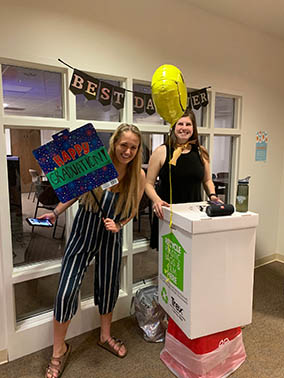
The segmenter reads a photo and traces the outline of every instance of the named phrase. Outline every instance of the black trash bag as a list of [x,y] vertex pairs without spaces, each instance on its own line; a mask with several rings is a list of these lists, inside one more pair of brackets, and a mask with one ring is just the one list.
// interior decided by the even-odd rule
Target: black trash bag
[[143,332],[143,336],[146,341],[151,342],[163,342],[164,340],[168,322],[167,315],[163,309],[158,302],[158,286],[153,285],[141,289],[137,291],[132,300],[131,309],[134,305],[135,312],[135,316],[139,327]]

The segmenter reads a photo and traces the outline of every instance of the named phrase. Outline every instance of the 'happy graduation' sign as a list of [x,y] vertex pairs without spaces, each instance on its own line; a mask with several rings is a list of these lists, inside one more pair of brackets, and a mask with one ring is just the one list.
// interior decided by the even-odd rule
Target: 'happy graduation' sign
[[54,140],[44,145],[33,151],[34,155],[57,195],[59,199],[63,203],[97,187],[102,185],[104,188],[109,187],[117,183],[117,172],[110,158],[106,149],[97,134],[93,125],[89,123],[71,132],[66,129],[52,136]]

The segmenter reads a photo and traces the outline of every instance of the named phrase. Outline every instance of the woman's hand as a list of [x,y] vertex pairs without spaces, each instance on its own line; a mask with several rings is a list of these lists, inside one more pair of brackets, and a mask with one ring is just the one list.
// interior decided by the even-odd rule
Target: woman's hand
[[103,219],[106,230],[115,233],[119,232],[121,228],[113,219],[107,218],[105,219]]
[[41,215],[38,219],[48,219],[54,224],[59,215],[61,214],[68,208],[75,203],[78,199],[77,197],[76,197],[64,203],[59,202],[56,207],[52,212]]
[[54,213],[52,212],[48,213],[46,213],[36,218],[41,219],[48,219],[50,220],[52,224],[54,224],[56,220],[56,217]]
[[218,204],[218,202],[222,204],[225,203],[220,199],[219,199],[217,195],[211,195],[209,201],[213,202],[217,202]]
[[170,207],[170,205],[166,202],[162,200],[157,200],[159,201],[154,202],[153,207],[153,211],[156,216],[161,219],[165,218],[164,217],[163,210],[162,211],[162,206]]

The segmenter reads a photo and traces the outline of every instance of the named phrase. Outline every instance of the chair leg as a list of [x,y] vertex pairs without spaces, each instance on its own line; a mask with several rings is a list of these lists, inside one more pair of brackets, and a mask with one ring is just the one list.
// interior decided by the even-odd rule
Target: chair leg
[[[39,200],[37,199],[36,207],[35,210],[34,214],[34,218],[36,218],[39,204]],[[32,228],[32,233],[34,230],[34,225]]]
[[149,198],[148,208],[149,210],[148,215],[149,213],[149,219],[150,227],[152,230],[152,203],[150,199]]
[[64,224],[61,237],[61,241],[63,238],[65,233],[65,229],[66,225]]
[[152,212],[151,207],[149,207],[149,211],[148,216],[149,214],[149,220],[150,228],[152,228]]
[[37,199],[36,208],[35,209],[34,218],[36,218],[39,204],[39,199]]
[[138,213],[138,231],[140,234],[141,226],[141,214]]
[[55,236],[57,224],[57,218],[54,225],[53,234],[52,238],[53,237],[55,240]]
[[32,191],[33,183],[31,183],[30,190],[28,196],[27,200],[28,199],[30,198],[30,195]]

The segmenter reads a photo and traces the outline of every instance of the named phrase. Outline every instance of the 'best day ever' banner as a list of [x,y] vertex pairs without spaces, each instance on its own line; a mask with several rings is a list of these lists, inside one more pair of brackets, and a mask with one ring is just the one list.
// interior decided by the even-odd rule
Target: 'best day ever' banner
[[[83,94],[87,100],[98,100],[103,105],[113,105],[117,110],[124,108],[125,98],[125,91],[133,92],[98,79],[78,70],[74,69],[70,84],[69,89],[74,95]],[[136,113],[141,113],[145,112],[149,115],[153,115],[156,111],[151,94],[142,93],[135,91],[133,93],[133,108]],[[207,89],[204,88],[193,92],[188,92],[188,108],[197,110],[202,106],[207,106],[209,102],[208,98]]]

